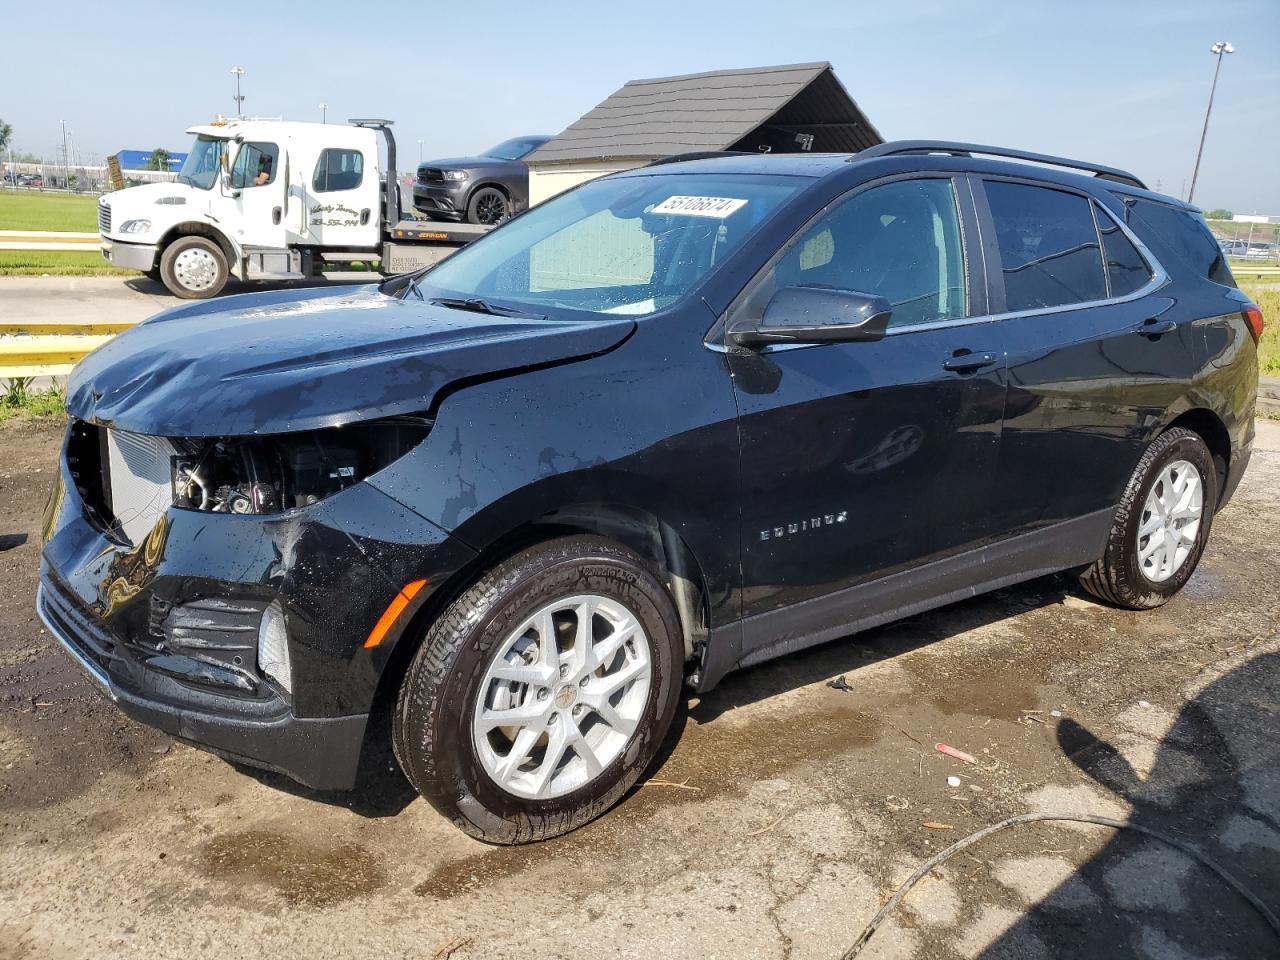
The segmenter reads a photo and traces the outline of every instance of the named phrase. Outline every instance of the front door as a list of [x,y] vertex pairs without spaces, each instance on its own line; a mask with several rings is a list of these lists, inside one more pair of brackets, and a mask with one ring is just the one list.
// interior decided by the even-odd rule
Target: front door
[[328,147],[320,150],[306,189],[307,224],[309,229],[309,242],[328,249],[351,250],[370,249],[376,246],[380,235],[380,188],[375,156],[367,156],[357,147]]
[[284,221],[287,186],[280,145],[272,142],[246,141],[240,144],[231,163],[230,187],[235,205],[234,234],[242,248],[260,248],[281,249],[286,246],[286,225]]
[[765,615],[801,604],[806,613],[787,628],[810,636],[855,620],[858,612],[840,609],[837,591],[963,551],[990,538],[989,508],[1004,409],[1004,354],[992,324],[976,318],[985,311],[985,292],[966,265],[965,246],[973,231],[966,184],[946,176],[887,181],[852,192],[801,231],[771,268],[753,283],[736,310],[758,310],[777,290],[790,286],[830,287],[884,296],[894,307],[887,334],[882,341],[773,346],[753,351],[731,350],[729,357],[739,408],[742,449],[744,653],[788,639],[774,634]]

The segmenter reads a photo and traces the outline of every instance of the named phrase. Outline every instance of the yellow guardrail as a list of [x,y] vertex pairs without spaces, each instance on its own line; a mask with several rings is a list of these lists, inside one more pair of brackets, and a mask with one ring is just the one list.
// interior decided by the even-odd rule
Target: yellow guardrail
[[85,355],[134,325],[130,322],[99,322],[84,324],[64,324],[8,322],[0,324],[0,379],[48,376],[65,376]]

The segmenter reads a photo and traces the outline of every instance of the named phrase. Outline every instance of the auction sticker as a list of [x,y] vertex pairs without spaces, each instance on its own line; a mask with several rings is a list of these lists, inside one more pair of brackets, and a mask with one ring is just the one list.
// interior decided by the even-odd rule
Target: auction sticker
[[719,218],[726,218],[749,203],[746,199],[698,196],[671,196],[650,211],[654,214],[670,214]]

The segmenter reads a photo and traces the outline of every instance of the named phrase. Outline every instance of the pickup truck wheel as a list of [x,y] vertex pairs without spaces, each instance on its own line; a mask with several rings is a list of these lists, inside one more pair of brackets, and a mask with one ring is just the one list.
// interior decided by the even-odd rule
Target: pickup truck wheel
[[1149,609],[1163,604],[1181,589],[1197,566],[1208,537],[1218,495],[1217,474],[1211,454],[1198,433],[1175,427],[1154,440],[1137,464],[1117,508],[1105,553],[1080,576],[1082,586],[1091,594],[1110,603],[1131,609]]
[[228,268],[225,255],[217,243],[203,236],[188,236],[177,239],[164,250],[160,263],[161,281],[175,296],[185,299],[206,299],[217,295],[224,287],[228,278]]
[[532,547],[494,568],[450,605],[431,627],[401,685],[393,722],[396,753],[410,782],[436,809],[470,835],[491,843],[513,844],[542,840],[569,832],[599,816],[619,800],[650,764],[675,715],[681,688],[683,640],[676,611],[665,589],[632,551],[596,536],[573,536]]
[[510,218],[510,205],[507,197],[502,191],[494,187],[482,187],[472,195],[467,208],[467,219],[473,223],[491,226],[495,226]]

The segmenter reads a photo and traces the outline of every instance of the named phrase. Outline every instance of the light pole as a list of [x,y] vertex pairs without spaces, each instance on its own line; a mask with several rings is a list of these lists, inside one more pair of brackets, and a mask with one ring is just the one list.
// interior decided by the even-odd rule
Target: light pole
[[62,142],[64,165],[64,188],[69,188],[69,158],[67,150],[67,141],[66,120],[62,119],[60,122],[62,137]]
[[1192,202],[1212,108],[1223,55],[1234,53],[1234,48],[1230,42],[1224,41],[1217,41],[1211,46],[1210,50],[1217,58],[1211,92],[1207,107],[1190,188],[1187,197],[1187,203]]
[[318,105],[322,112],[322,123],[327,123],[327,110],[329,105],[323,102]]
[[419,164],[421,164],[423,159],[423,151],[424,139],[418,139],[417,141],[419,148]]
[[236,93],[234,99],[237,105],[236,112],[238,117],[243,117],[243,110],[242,108],[244,97],[241,92],[240,78],[245,74],[245,70],[241,67],[235,66],[229,71],[236,77]]

